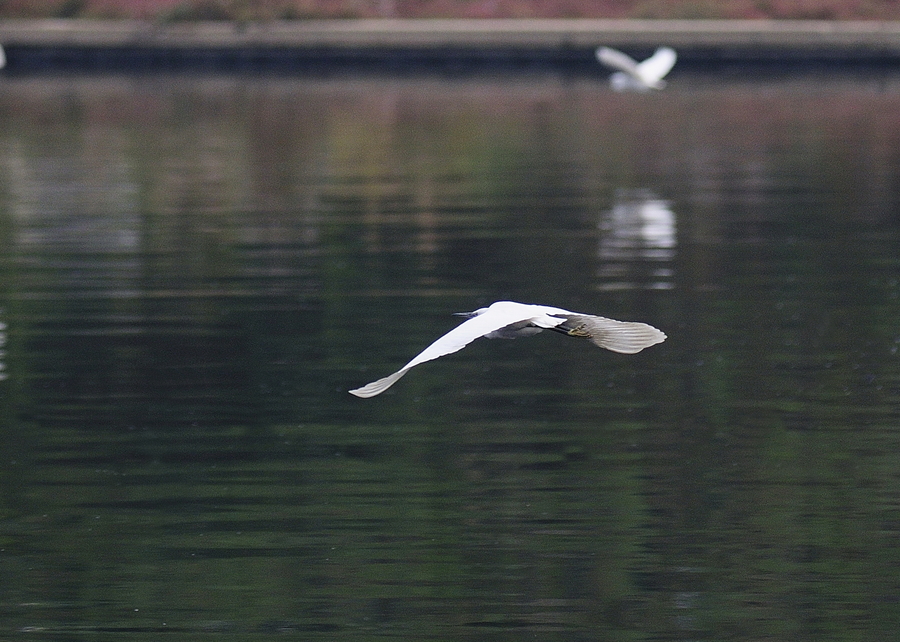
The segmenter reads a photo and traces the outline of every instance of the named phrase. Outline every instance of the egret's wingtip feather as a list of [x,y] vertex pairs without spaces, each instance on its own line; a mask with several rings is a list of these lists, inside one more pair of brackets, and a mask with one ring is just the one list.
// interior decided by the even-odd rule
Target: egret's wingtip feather
[[388,376],[370,383],[362,387],[348,391],[349,393],[361,398],[369,398],[382,393],[390,387],[406,373],[409,369],[402,369]]
[[666,335],[655,327],[646,324],[635,322],[617,322],[623,324],[610,331],[604,332],[592,337],[592,341],[600,347],[623,354],[635,354],[651,346],[662,342],[666,339]]
[[667,338],[665,334],[657,328],[641,322],[624,322],[597,316],[579,315],[570,317],[574,322],[579,323],[583,326],[582,330],[594,344],[599,347],[623,354],[635,354],[650,346],[663,342]]

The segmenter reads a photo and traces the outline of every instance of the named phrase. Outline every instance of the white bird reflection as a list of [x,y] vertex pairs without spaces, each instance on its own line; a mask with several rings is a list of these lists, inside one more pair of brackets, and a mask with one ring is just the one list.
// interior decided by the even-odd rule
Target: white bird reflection
[[668,47],[661,47],[649,58],[639,63],[623,52],[607,47],[601,47],[596,50],[596,58],[604,65],[617,71],[610,76],[610,83],[613,89],[617,91],[631,90],[644,92],[654,89],[662,89],[666,84],[663,79],[673,67],[677,58],[676,52]]
[[545,329],[552,330],[571,336],[587,338],[597,346],[620,353],[633,354],[665,340],[667,336],[655,327],[640,322],[624,322],[543,305],[524,304],[510,301],[499,301],[473,312],[457,313],[467,320],[435,341],[399,370],[390,375],[348,392],[362,398],[373,397],[385,391],[415,366],[458,351],[478,338],[515,338],[534,335]]
[[601,233],[598,251],[601,266],[599,272],[601,282],[600,289],[615,290],[640,288],[651,289],[671,289],[673,273],[670,263],[676,252],[676,219],[669,202],[656,196],[650,190],[617,190],[616,200],[612,208],[602,214],[598,226]]

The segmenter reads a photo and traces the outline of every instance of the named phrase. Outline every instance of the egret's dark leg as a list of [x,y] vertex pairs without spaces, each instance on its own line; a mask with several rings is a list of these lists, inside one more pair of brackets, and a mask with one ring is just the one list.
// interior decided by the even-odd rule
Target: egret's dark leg
[[573,322],[568,320],[550,329],[560,333],[575,337],[584,337],[588,338],[591,336],[586,330],[586,324],[582,323]]

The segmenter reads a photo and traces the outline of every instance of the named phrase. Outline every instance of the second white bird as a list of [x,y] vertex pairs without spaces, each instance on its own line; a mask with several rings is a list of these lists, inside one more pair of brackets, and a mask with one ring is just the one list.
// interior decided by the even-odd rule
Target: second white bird
[[673,67],[677,58],[676,52],[668,47],[661,47],[649,58],[639,63],[625,53],[609,47],[601,47],[596,50],[596,56],[599,62],[618,71],[610,76],[610,82],[614,90],[619,91],[632,90],[645,92],[651,89],[662,89],[666,84],[663,79]]

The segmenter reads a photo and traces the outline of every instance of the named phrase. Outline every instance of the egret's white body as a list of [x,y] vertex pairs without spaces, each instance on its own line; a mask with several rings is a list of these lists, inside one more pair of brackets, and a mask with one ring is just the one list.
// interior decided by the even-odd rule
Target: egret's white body
[[662,89],[666,84],[663,79],[673,67],[677,58],[676,52],[668,47],[661,47],[649,58],[639,63],[623,52],[607,47],[601,47],[596,50],[596,56],[599,62],[618,71],[610,76],[610,82],[613,88],[618,91],[628,90],[647,91],[651,89]]
[[500,301],[470,313],[461,313],[467,320],[435,341],[395,373],[349,392],[359,397],[368,398],[384,392],[412,368],[423,363],[458,351],[479,337],[494,338],[514,338],[536,334],[545,329],[555,330],[572,336],[589,338],[596,345],[619,353],[632,354],[665,340],[666,335],[658,329],[643,323],[618,321],[597,316],[568,311],[560,308],[507,301]]

